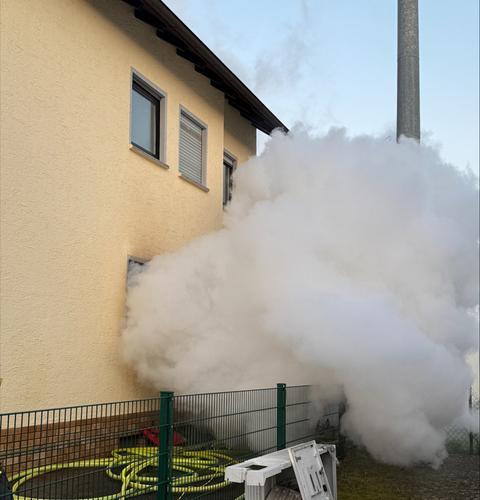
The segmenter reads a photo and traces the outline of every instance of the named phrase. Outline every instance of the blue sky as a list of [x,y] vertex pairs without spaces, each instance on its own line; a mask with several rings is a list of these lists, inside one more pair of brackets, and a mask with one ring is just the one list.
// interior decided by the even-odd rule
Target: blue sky
[[[165,0],[168,6],[254,91],[288,127],[299,121],[321,135],[332,126],[345,126],[351,135],[366,133],[394,137],[396,108],[396,0]],[[479,176],[479,0],[419,0],[420,34],[421,123],[424,142],[438,144],[443,158],[461,169],[469,167]],[[265,141],[260,137],[260,146]]]

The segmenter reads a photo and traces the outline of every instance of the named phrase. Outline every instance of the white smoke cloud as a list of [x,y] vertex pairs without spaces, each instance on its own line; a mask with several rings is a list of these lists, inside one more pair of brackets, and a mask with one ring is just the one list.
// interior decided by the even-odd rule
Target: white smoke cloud
[[225,228],[196,240],[179,252],[155,257],[133,281],[129,289],[127,326],[122,336],[125,355],[142,380],[158,389],[167,388],[182,392],[267,386],[279,382],[316,384],[326,398],[343,392],[349,404],[342,424],[346,433],[378,458],[397,465],[421,461],[438,465],[445,456],[444,427],[463,416],[473,374],[464,357],[478,349],[477,326],[473,311],[478,302],[478,192],[476,179],[442,162],[435,150],[407,140],[399,144],[369,137],[348,138],[343,130],[333,130],[323,138],[313,138],[299,129],[287,136],[275,135],[262,154],[237,169],[235,197],[225,217]]
[[276,43],[268,45],[257,57],[254,66],[253,86],[256,93],[265,93],[267,96],[273,92],[283,93],[287,88],[290,94],[294,93],[293,87],[297,86],[308,64],[311,53],[309,49],[311,42],[312,30],[310,6],[306,0],[302,0],[299,5],[300,9],[300,16],[290,24],[279,28],[279,34]]

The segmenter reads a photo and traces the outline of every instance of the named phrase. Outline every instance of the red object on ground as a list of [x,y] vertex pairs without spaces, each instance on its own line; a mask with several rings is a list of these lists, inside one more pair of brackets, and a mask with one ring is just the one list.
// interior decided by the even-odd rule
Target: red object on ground
[[[153,444],[156,446],[159,446],[159,429],[144,429],[143,432],[144,436]],[[186,440],[182,435],[174,431],[173,434],[173,445],[176,446],[185,444]]]

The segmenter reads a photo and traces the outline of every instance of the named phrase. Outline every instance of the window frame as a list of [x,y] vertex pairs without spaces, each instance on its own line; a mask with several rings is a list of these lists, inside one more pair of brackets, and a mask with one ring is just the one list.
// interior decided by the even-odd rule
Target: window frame
[[[130,145],[131,149],[150,159],[164,164],[166,161],[166,106],[167,94],[161,89],[133,68],[132,67],[130,85]],[[133,93],[134,91],[146,98],[155,105],[155,147],[153,153],[147,149],[138,144],[133,141]]]
[[[232,200],[233,187],[234,189],[233,182],[231,176],[232,176],[237,167],[237,158],[227,150],[224,150],[222,166],[223,168],[222,197],[222,201],[224,210]],[[226,201],[225,199],[225,189],[226,185],[225,180],[225,170],[226,168],[230,169],[230,181],[228,187],[228,196]]]
[[[207,192],[209,191],[207,184],[207,161],[208,155],[207,151],[208,145],[208,125],[182,105],[180,107],[178,122],[179,126],[178,135],[178,167],[179,177],[194,185]],[[187,175],[180,170],[180,160],[181,138],[181,124],[182,114],[194,123],[201,128],[202,165],[201,166],[202,170],[201,175],[201,184]]]

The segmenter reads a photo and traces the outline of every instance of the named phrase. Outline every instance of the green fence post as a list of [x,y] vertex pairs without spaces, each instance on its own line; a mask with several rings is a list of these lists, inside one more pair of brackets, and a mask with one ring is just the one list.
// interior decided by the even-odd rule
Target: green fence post
[[285,449],[286,445],[286,384],[282,383],[278,383],[277,386],[277,450]]
[[338,409],[338,426],[336,431],[337,451],[337,458],[342,460],[345,458],[346,450],[346,440],[345,436],[341,432],[341,422],[344,415],[346,411],[346,406],[345,402],[340,402]]
[[157,500],[172,500],[172,490],[171,486],[172,476],[172,462],[173,440],[173,406],[174,392],[160,392],[160,399],[159,426],[158,468],[158,481]]
[[[474,437],[472,431],[470,431],[469,434],[469,451],[470,455],[474,455]],[[470,414],[472,414],[473,404],[472,391],[472,387],[470,387],[470,389],[468,401],[469,410]]]

